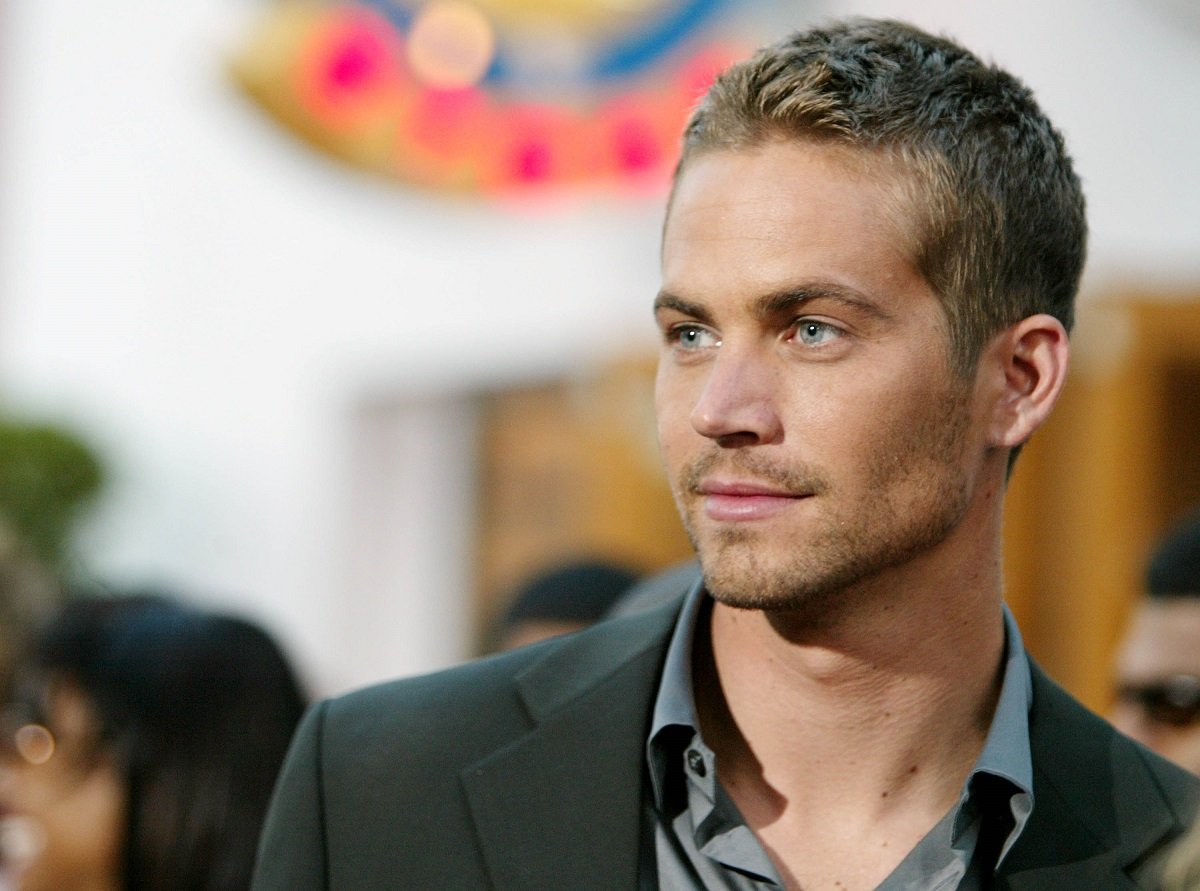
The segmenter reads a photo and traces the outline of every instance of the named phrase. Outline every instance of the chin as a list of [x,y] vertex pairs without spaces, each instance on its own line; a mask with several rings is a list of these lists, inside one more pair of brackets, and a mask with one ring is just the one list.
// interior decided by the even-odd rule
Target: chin
[[835,586],[813,579],[809,573],[799,571],[795,566],[775,566],[753,553],[737,553],[729,548],[721,548],[709,559],[701,557],[706,589],[715,600],[725,605],[739,609],[778,610],[808,609],[827,600],[830,592]]
[[842,615],[854,603],[862,598],[854,592],[871,588],[865,581],[892,561],[879,559],[879,555],[849,553],[844,549],[816,543],[781,554],[774,553],[761,542],[755,543],[748,533],[722,535],[698,548],[707,592],[719,603],[736,609],[794,613],[807,624],[824,625]]

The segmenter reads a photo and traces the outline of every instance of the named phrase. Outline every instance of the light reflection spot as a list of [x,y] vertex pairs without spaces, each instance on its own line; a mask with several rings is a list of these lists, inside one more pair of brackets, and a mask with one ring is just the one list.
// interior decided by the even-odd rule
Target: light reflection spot
[[16,750],[25,761],[32,765],[40,765],[46,763],[53,756],[55,749],[55,739],[50,730],[44,726],[37,724],[26,724],[15,731],[14,740]]

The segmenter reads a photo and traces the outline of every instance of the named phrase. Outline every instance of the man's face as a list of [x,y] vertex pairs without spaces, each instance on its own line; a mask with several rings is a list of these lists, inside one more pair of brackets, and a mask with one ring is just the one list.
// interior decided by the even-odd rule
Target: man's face
[[664,235],[662,287],[655,313],[663,337],[656,392],[660,442],[674,494],[714,598],[733,605],[754,608],[827,609],[829,595],[936,548],[954,529],[970,503],[979,427],[972,415],[974,387],[949,372],[944,313],[935,295],[901,248],[905,241],[884,208],[894,207],[894,191],[850,162],[842,149],[774,141],[755,149],[713,152],[691,159],[677,187]]
[[1111,720],[1118,729],[1189,770],[1200,775],[1200,597],[1181,597],[1161,600],[1146,600],[1139,605],[1117,655],[1115,675],[1117,694]]

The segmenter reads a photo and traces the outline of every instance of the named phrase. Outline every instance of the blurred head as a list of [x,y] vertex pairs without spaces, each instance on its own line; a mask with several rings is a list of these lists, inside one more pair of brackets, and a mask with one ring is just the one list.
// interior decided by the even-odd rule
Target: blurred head
[[696,158],[713,152],[745,150],[780,140],[841,147],[868,172],[889,171],[892,189],[881,212],[892,217],[914,264],[936,293],[948,318],[952,364],[964,376],[972,370],[985,343],[998,331],[1036,313],[1048,313],[1071,330],[1074,300],[1085,256],[1086,228],[1082,190],[1060,136],[1036,104],[1030,90],[1007,72],[986,64],[959,45],[898,22],[854,18],[792,35],[722,73],[686,127],[675,184]]
[[1191,771],[1200,774],[1200,511],[1173,528],[1155,551],[1148,566],[1145,582],[1146,596],[1138,603],[1118,652],[1115,668],[1116,698],[1112,718],[1117,728]]
[[604,562],[586,561],[553,567],[533,577],[518,590],[509,609],[503,617],[498,649],[507,650],[581,629],[601,619],[616,602],[637,580],[638,576],[625,568]]
[[4,765],[0,804],[5,814],[6,853],[20,891],[87,891],[110,888],[131,891],[243,891],[248,885],[260,827],[278,769],[306,702],[291,670],[276,644],[259,627],[239,618],[209,614],[156,597],[73,601],[40,635],[20,667],[3,725]]

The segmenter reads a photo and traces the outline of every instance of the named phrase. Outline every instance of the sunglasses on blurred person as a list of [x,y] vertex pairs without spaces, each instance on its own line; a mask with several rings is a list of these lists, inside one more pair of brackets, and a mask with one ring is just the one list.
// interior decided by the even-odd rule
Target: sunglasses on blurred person
[[1188,674],[1178,674],[1156,681],[1143,684],[1124,684],[1117,690],[1117,697],[1121,702],[1139,708],[1148,719],[1156,723],[1176,727],[1186,727],[1200,721],[1200,677]]

